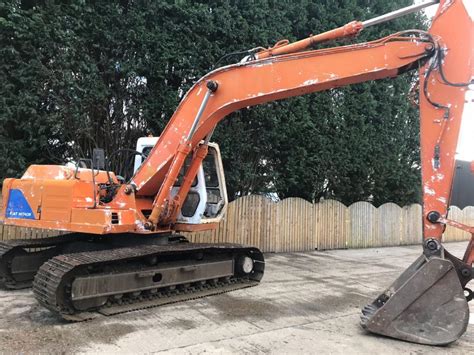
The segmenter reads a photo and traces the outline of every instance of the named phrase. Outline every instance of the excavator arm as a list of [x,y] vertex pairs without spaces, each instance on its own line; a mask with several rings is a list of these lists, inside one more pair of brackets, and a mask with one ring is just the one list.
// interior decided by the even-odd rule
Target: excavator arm
[[[463,113],[466,92],[474,82],[474,2],[466,0],[441,1],[429,31],[430,35],[436,42],[435,53],[421,69],[419,75],[419,87],[421,158],[423,197],[423,254],[386,290],[362,311],[361,323],[363,327],[373,332],[396,338],[419,343],[434,345],[448,344],[459,338],[466,330],[469,318],[469,308],[467,302],[473,299],[473,292],[465,286],[473,279],[474,243],[474,228],[448,219],[448,209],[453,181],[456,151]],[[446,224],[471,233],[471,238],[462,260],[454,256],[445,250],[441,243]]]
[[455,165],[455,157],[465,101],[465,95],[474,78],[474,2],[465,1],[445,1],[441,3],[434,18],[429,32],[437,42],[436,53],[419,73],[420,111],[421,132],[420,130],[423,194],[423,234],[425,239],[431,238],[441,241],[445,223],[440,218],[447,218],[448,207],[452,188]]

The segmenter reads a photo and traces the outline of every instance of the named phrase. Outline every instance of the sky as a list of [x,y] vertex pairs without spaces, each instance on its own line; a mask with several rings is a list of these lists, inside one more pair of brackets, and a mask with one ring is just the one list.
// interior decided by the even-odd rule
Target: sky
[[[457,154],[456,158],[461,160],[474,161],[474,85],[471,85],[470,90],[466,90],[466,103],[464,109],[462,120],[461,133],[459,139],[457,150]],[[438,5],[433,5],[426,8],[425,11],[426,15],[430,18],[433,17],[437,9]],[[416,3],[424,2],[421,0],[415,0],[415,4]],[[463,0],[468,1],[470,0]]]

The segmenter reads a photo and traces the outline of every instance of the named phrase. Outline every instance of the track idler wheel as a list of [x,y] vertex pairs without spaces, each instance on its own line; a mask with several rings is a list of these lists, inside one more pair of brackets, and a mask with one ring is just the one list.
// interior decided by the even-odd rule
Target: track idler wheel
[[362,327],[371,332],[398,339],[416,343],[434,345],[445,345],[456,341],[467,329],[469,318],[469,309],[462,286],[454,265],[450,260],[435,256],[430,257],[422,255],[382,294],[374,301],[362,309],[361,322]]

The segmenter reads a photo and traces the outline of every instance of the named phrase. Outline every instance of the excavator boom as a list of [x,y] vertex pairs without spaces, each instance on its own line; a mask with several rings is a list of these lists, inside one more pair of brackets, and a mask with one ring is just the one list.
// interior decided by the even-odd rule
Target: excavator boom
[[[134,232],[145,234],[178,230],[173,217],[181,206],[171,191],[188,155],[198,159],[197,149],[203,139],[207,141],[215,126],[230,113],[239,109],[272,101],[366,81],[395,77],[408,70],[417,68],[433,55],[436,43],[424,32],[415,30],[397,33],[375,41],[333,48],[293,53],[222,67],[204,76],[186,94],[149,155],[128,183],[118,186],[109,202],[98,201],[99,188],[94,183],[103,185],[107,182],[105,172],[94,173],[65,171],[63,167],[49,166],[31,166],[22,179],[6,179],[3,188],[4,203],[8,211],[10,191],[21,191],[33,207],[29,218],[16,218],[14,214],[6,215],[5,224],[102,234]],[[192,180],[195,176],[187,176],[187,181]],[[177,196],[186,196],[187,190]],[[142,211],[151,211],[149,216]],[[113,220],[114,213],[118,218]]]

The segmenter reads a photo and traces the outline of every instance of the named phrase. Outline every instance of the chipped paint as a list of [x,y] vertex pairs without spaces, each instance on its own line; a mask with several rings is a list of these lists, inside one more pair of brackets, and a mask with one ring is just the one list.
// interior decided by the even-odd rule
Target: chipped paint
[[136,221],[135,219],[135,226],[137,231],[146,231],[146,229],[144,223],[142,221],[137,219]]
[[431,196],[433,196],[437,193],[435,191],[427,186],[425,186],[424,189],[424,193]]
[[271,61],[263,61],[265,62],[261,62],[253,63],[249,65],[247,65],[247,67],[252,68],[257,68],[264,67],[269,65],[273,65],[273,62]]
[[309,80],[305,80],[307,81],[303,82],[303,85],[312,85],[317,83],[320,81],[317,79],[311,79]]
[[[449,0],[445,2],[442,7],[440,11],[441,13],[447,10],[447,8],[448,8],[452,5],[453,1],[451,0]],[[464,5],[466,5],[466,4],[465,0],[464,1]],[[467,10],[467,7],[466,8]]]
[[267,93],[259,92],[257,93],[251,94],[247,94],[247,97],[250,98],[260,97],[266,95],[267,95]]

